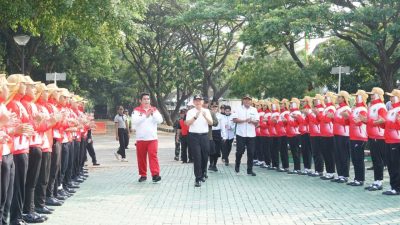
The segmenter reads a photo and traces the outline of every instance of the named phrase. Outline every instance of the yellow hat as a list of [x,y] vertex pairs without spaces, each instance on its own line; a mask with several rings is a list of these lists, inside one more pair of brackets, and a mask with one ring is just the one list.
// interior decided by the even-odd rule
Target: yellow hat
[[386,92],[386,95],[390,96],[393,97],[391,96],[396,96],[400,98],[400,90],[396,89],[393,89],[391,93]]
[[45,91],[49,91],[48,90],[47,86],[43,83],[40,83],[35,85],[37,93],[36,92],[36,96],[35,101],[36,101],[40,98],[41,94]]
[[312,99],[313,100],[314,99],[309,96],[304,96],[303,100],[302,98],[301,101],[305,101],[307,105],[309,105],[311,107],[313,103]]
[[13,74],[7,77],[7,80],[9,83],[13,83],[17,84],[22,82],[26,82],[25,81],[24,75],[20,74]]
[[321,101],[320,102],[320,104],[325,105],[324,100],[324,96],[323,96],[320,94],[316,94],[314,98],[312,99],[317,100]]
[[61,95],[67,97],[72,97],[72,96],[69,91],[65,88],[60,88],[61,92]]
[[289,109],[289,105],[290,103],[288,99],[284,98],[280,101],[281,104],[285,104],[283,105],[287,108],[285,109]]
[[277,99],[272,99],[271,101],[271,105],[269,106],[271,106],[270,110],[272,111],[275,106],[275,110],[280,111],[279,102],[279,100]]
[[17,83],[12,83],[8,82],[6,78],[6,74],[0,74],[0,84],[5,84],[9,86],[15,86],[16,84]]
[[335,104],[336,102],[336,94],[332,92],[327,92],[325,95],[325,97],[329,97],[331,100],[332,104]]
[[347,91],[341,91],[337,94],[335,94],[338,98],[339,96],[344,98],[347,105],[349,105],[349,101],[350,95]]
[[300,106],[300,100],[297,98],[292,98],[290,102],[291,103],[296,103],[298,109]]
[[363,90],[359,90],[354,94],[351,95],[356,96],[361,96],[362,98],[364,103],[366,103],[367,99],[368,99],[368,95],[367,92],[366,92]]
[[376,94],[380,97],[381,101],[384,101],[384,93],[383,89],[382,89],[378,87],[373,87],[375,88],[372,88],[371,92],[365,92],[368,94]]
[[265,100],[265,104],[268,109],[271,110],[271,101],[267,100]]
[[37,82],[33,81],[31,77],[29,76],[24,76],[24,81],[23,82],[27,84],[35,85],[40,83],[42,82]]
[[80,102],[83,101],[83,98],[78,95],[74,95],[72,98],[72,100],[76,102]]

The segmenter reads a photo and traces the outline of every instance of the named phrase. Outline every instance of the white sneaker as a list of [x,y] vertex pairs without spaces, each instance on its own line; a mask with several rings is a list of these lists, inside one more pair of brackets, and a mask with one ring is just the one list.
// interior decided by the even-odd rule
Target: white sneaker
[[121,156],[116,152],[114,152],[114,154],[117,160],[121,160]]
[[123,158],[122,157],[121,162],[127,162],[129,161],[125,158]]

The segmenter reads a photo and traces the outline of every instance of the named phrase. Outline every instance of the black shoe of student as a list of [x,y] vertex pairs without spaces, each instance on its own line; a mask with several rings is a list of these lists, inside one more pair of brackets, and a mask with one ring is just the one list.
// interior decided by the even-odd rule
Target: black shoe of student
[[46,220],[45,219],[41,217],[37,214],[33,213],[28,213],[30,214],[23,215],[23,220],[28,223],[42,223]]
[[37,213],[42,214],[52,214],[52,212],[49,208],[45,207],[36,207],[35,210]]
[[79,183],[83,183],[84,181],[84,179],[78,177],[74,179],[74,182]]
[[96,162],[92,164],[94,165],[92,166],[100,166],[100,164]]
[[157,182],[161,181],[161,176],[157,175],[153,176],[152,180],[153,182]]
[[10,225],[27,225],[29,224],[24,221],[25,220],[19,219],[21,220],[11,221]]
[[390,196],[396,195],[400,195],[400,192],[399,192],[395,190],[390,190],[382,192],[383,195],[392,195]]
[[61,206],[62,204],[61,202],[54,198],[47,197],[45,201],[45,204],[49,206]]
[[196,181],[195,183],[195,187],[201,187],[201,185],[200,181]]
[[68,196],[64,195],[57,195],[55,198],[58,200],[63,201],[67,200]]
[[204,173],[203,176],[203,178],[208,179],[208,177],[207,173]]
[[147,177],[145,177],[141,176],[138,181],[139,182],[143,182],[147,180]]
[[193,163],[193,161],[191,160],[189,160],[188,163]]
[[236,163],[235,166],[235,172],[238,173],[239,173],[240,169],[240,165]]
[[213,170],[213,166],[210,165],[208,169],[209,170]]
[[182,161],[182,165],[183,164],[189,163],[186,161]]
[[250,176],[256,176],[256,173],[252,172],[251,172],[246,173]]
[[340,180],[340,178],[336,177],[338,178],[334,178],[329,181],[333,182],[339,182]]
[[212,169],[212,171],[217,172],[218,172],[218,170],[216,166],[213,166]]
[[179,161],[179,157],[174,157],[175,162],[176,161]]
[[372,166],[370,167],[368,167],[367,170],[373,170],[375,168]]
[[203,177],[199,179],[199,181],[204,182],[206,182],[206,178],[204,177]]
[[74,190],[74,189],[66,187],[64,187],[64,189],[66,192],[72,194],[77,192]]

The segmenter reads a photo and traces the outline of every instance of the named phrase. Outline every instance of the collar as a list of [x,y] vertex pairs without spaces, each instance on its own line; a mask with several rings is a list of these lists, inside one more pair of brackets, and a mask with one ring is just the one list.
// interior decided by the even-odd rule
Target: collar
[[325,104],[326,106],[327,107],[328,107],[333,105],[334,104],[330,102]]
[[374,105],[380,103],[382,103],[381,99],[377,99],[370,102],[372,103],[370,104]]
[[366,107],[366,104],[362,102],[363,103],[358,103],[357,102],[356,107]]
[[323,108],[323,105],[321,104],[319,104],[314,107],[316,108]]
[[392,104],[393,109],[394,108],[396,108],[400,106],[400,102],[396,102],[398,103]]
[[292,108],[294,109],[290,109],[290,112],[298,111],[300,109],[296,108]]
[[310,105],[307,104],[302,108],[307,109],[311,109]]
[[339,104],[339,108],[346,106],[348,105],[344,102],[343,102]]

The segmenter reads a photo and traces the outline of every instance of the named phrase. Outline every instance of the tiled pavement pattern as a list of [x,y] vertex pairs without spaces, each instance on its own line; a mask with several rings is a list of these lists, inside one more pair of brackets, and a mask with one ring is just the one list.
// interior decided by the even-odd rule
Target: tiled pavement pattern
[[[120,224],[136,224],[140,225],[155,224],[264,224],[400,224],[400,196],[384,196],[379,192],[365,192],[362,187],[352,187],[306,176],[284,174],[259,168],[254,169],[258,176],[252,177],[245,175],[246,167],[242,166],[240,175],[236,175],[232,166],[227,167],[221,164],[217,173],[209,172],[209,179],[199,188],[194,188],[193,164],[182,164],[173,160],[173,137],[169,134],[160,134],[160,157],[162,182],[157,184],[152,184],[150,175],[145,183],[137,183],[137,168],[133,149],[128,150],[128,163],[117,162],[113,155],[113,150],[117,144],[110,136],[98,136],[95,141],[95,145],[101,167],[93,169],[89,164],[90,176],[75,195],[69,199],[50,216],[46,224],[84,225],[99,224],[109,225]],[[369,183],[372,178],[372,173],[368,172],[367,177]],[[233,161],[235,154],[231,155]],[[385,186],[389,187],[386,180]]]

